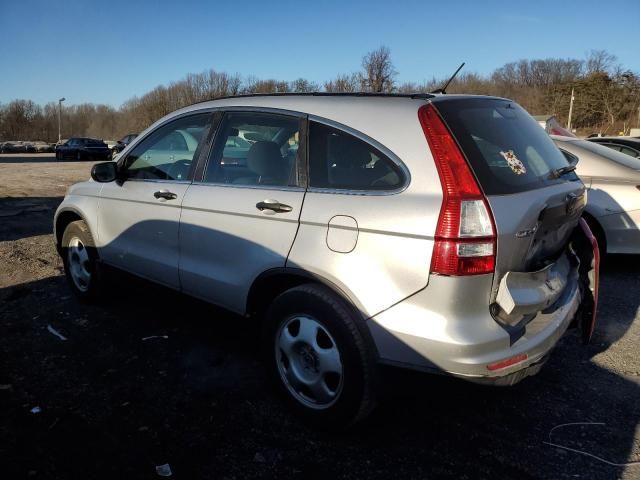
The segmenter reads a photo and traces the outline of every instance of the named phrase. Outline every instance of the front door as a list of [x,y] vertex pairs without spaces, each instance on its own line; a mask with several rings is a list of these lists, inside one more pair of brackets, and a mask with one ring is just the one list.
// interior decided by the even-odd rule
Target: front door
[[203,176],[190,187],[184,198],[180,228],[181,255],[180,264],[181,283],[185,292],[223,306],[240,313],[244,312],[247,293],[254,279],[261,273],[271,268],[284,267],[296,234],[305,190],[298,180],[298,163],[303,156],[298,151],[302,118],[284,114],[233,111],[224,115]]
[[206,113],[182,117],[160,127],[145,138],[122,160],[123,182],[112,182],[104,185],[101,194],[99,213],[99,237],[101,259],[105,262],[135,274],[175,288],[180,288],[178,269],[179,251],[178,236],[181,204],[190,184],[190,173],[199,153],[199,148],[211,115]]

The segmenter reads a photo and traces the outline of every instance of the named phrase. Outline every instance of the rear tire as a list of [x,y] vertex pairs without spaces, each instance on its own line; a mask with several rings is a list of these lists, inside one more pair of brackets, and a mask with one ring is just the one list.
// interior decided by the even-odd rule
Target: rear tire
[[317,284],[305,284],[286,291],[274,300],[267,313],[264,341],[264,348],[269,372],[277,390],[293,412],[317,426],[341,429],[349,426],[365,418],[375,407],[376,364],[372,349],[367,347],[367,342],[358,325],[360,321],[356,312],[341,298],[325,287]]
[[99,264],[99,259],[93,238],[87,224],[81,220],[69,223],[63,234],[61,246],[61,254],[63,261],[66,278],[74,294],[82,300],[89,302],[98,300],[102,295],[104,288],[103,276]]

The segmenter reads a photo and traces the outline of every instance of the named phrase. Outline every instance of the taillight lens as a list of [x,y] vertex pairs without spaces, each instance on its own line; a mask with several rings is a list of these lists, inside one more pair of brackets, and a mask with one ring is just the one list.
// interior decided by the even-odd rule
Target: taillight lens
[[433,105],[429,104],[420,108],[418,116],[435,161],[443,190],[443,201],[436,229],[434,248],[431,265],[432,273],[447,275],[474,275],[494,272],[495,266],[495,250],[496,238],[494,221],[488,204],[468,164],[454,139]]

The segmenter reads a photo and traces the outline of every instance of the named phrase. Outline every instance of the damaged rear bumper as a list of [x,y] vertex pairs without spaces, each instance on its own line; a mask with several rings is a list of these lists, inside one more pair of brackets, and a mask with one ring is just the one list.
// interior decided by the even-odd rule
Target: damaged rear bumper
[[491,314],[487,294],[491,290],[492,276],[458,277],[432,276],[427,288],[369,320],[368,325],[379,352],[381,362],[395,365],[453,375],[472,381],[497,385],[510,385],[538,372],[559,340],[574,321],[583,327],[583,338],[589,339],[595,325],[595,311],[597,295],[597,249],[586,229],[578,232],[570,247],[560,260],[538,272],[511,275],[504,283],[507,290],[502,292],[501,302],[511,310],[511,314],[523,317],[514,326],[520,331],[515,335]]

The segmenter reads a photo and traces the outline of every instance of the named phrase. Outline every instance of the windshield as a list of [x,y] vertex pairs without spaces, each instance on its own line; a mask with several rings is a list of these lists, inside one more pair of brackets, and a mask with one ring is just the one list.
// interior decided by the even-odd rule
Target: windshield
[[568,166],[568,162],[546,133],[524,109],[514,102],[507,100],[484,98],[447,98],[434,103],[452,132],[469,162],[486,195],[508,194],[526,191],[569,180],[578,180],[574,172],[558,178],[552,173],[557,169]]

